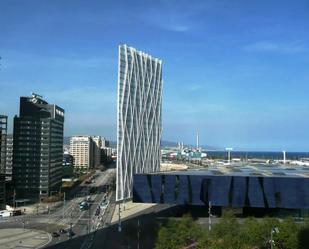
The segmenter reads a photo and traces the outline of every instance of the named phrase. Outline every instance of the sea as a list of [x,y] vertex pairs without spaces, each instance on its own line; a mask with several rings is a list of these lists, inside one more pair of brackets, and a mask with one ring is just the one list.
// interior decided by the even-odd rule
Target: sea
[[[245,158],[250,159],[254,158],[263,159],[282,160],[283,158],[283,153],[282,151],[278,152],[274,152],[264,151],[266,152],[260,151],[231,151],[231,157],[234,158]],[[299,160],[303,158],[309,158],[309,152],[290,152],[286,151],[286,159],[289,160]],[[207,157],[210,158],[227,158],[227,151],[207,151],[206,149]]]

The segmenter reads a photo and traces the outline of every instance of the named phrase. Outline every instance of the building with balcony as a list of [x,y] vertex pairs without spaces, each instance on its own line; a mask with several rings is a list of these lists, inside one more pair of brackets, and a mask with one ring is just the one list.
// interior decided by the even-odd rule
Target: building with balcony
[[74,171],[77,172],[86,172],[94,167],[94,143],[91,136],[74,136],[70,138],[70,153],[73,157],[73,161]]

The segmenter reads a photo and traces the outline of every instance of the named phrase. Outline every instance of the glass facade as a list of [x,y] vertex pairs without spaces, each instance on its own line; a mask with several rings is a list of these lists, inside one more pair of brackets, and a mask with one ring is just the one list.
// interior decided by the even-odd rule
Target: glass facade
[[298,209],[309,209],[309,177],[268,177],[232,176],[224,175],[220,176],[173,174],[137,174],[134,175],[133,198],[133,202],[154,203],[183,204],[200,205],[207,204],[210,200],[213,206],[241,208],[247,207],[254,208],[275,208]]
[[61,185],[62,177],[63,143],[64,110],[56,105],[51,105],[37,96],[30,97],[21,97],[20,102],[20,117],[14,116],[13,153],[13,163],[12,178],[15,190],[18,198],[22,197],[39,198],[49,196],[51,191],[59,191]]

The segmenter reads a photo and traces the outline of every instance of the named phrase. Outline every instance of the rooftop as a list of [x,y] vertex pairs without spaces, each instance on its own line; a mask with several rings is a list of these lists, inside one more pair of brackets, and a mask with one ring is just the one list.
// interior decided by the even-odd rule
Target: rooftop
[[166,171],[151,173],[153,174],[176,175],[189,175],[222,176],[248,176],[277,177],[298,177],[309,178],[309,167],[303,166],[287,166],[279,164],[278,165],[270,164],[248,164],[244,165],[240,164],[231,164],[233,165],[216,166],[200,169],[191,169],[179,171]]

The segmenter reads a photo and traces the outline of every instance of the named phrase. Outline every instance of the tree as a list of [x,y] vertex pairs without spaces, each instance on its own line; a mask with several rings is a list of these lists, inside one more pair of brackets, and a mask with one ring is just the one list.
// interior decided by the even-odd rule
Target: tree
[[162,226],[159,231],[155,249],[169,249],[182,248],[192,244],[192,243],[196,242],[206,236],[205,230],[201,228],[202,227],[195,222],[191,217],[185,217],[180,220],[172,219],[167,222],[166,226]]

